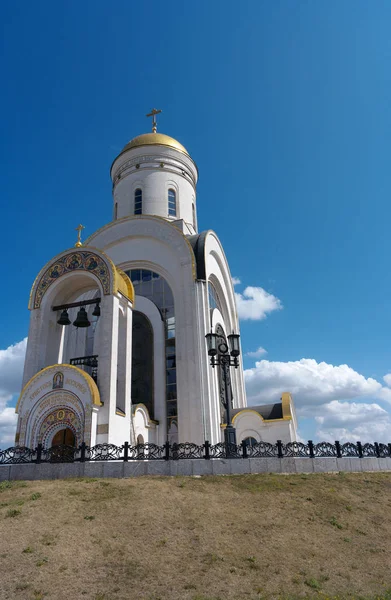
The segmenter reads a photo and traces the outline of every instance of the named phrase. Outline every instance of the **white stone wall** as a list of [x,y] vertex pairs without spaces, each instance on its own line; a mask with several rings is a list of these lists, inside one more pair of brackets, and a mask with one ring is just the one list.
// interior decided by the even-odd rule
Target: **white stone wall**
[[[142,217],[123,219],[111,223],[94,234],[89,239],[89,243],[100,248],[106,252],[117,266],[124,270],[138,268],[149,269],[158,273],[165,278],[171,289],[174,297],[176,325],[176,351],[179,441],[191,441],[202,444],[205,439],[204,401],[202,377],[205,373],[206,349],[203,331],[199,332],[195,270],[195,261],[191,247],[180,230],[161,218],[146,216]],[[141,302],[136,301],[134,309],[143,311]],[[161,439],[164,435],[164,425],[159,433]]]
[[241,443],[244,438],[251,437],[255,438],[257,442],[261,441],[275,444],[276,440],[281,440],[284,444],[296,440],[292,435],[292,420],[281,420],[268,422],[263,419],[260,414],[250,408],[236,414],[233,421],[237,434],[237,443]]
[[101,477],[114,478],[133,477],[149,475],[172,476],[193,476],[270,473],[296,473],[357,472],[384,472],[391,471],[391,458],[281,458],[252,458],[242,459],[215,459],[211,460],[197,459],[171,461],[157,460],[132,460],[128,462],[117,461],[55,464],[24,464],[0,466],[0,481],[11,480],[31,480],[58,479],[80,477]]
[[[189,233],[197,232],[197,225],[194,218],[197,212],[196,203],[196,184],[198,175],[196,166],[190,157],[181,152],[169,147],[150,145],[130,149],[117,157],[112,166],[111,173],[113,184],[114,218],[119,218],[134,215],[134,198],[135,190],[139,188],[142,190],[142,214],[159,216],[171,221],[183,219],[189,227]],[[177,214],[173,216],[168,216],[168,189],[176,190]]]

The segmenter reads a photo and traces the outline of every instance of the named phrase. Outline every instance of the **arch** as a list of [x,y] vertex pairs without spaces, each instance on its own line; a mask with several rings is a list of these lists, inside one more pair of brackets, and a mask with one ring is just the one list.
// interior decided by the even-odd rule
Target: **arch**
[[[129,239],[133,241],[136,239],[149,238],[156,239],[170,246],[177,256],[181,256],[181,263],[183,266],[186,255],[191,262],[192,275],[194,280],[197,279],[196,262],[190,238],[187,237],[179,228],[173,227],[165,218],[154,215],[143,215],[142,218],[145,223],[145,230],[140,228],[140,217],[136,216],[128,216],[117,219],[117,221],[109,223],[98,230],[86,240],[86,244],[92,244],[98,242],[100,246],[104,247],[106,252],[110,249]],[[169,274],[162,273],[167,279]],[[124,268],[123,264],[120,268]]]
[[21,405],[22,399],[26,391],[31,384],[33,384],[36,379],[41,377],[43,373],[47,372],[51,369],[56,373],[60,370],[73,370],[78,373],[81,374],[89,388],[94,405],[98,406],[102,406],[100,399],[100,394],[97,386],[95,382],[90,375],[80,368],[73,365],[65,364],[56,364],[44,368],[34,375],[26,384],[23,388],[18,399],[15,409],[15,412],[18,413]]
[[134,311],[133,316],[132,347],[132,370],[131,393],[132,400],[139,404],[141,403],[147,408],[149,415],[153,416],[154,412],[154,390],[153,361],[154,343],[152,326],[148,318],[142,312]]
[[146,428],[150,427],[152,421],[149,414],[147,407],[142,403],[137,403],[139,404],[133,405],[133,413],[135,417],[137,415],[135,414],[140,414],[142,418],[143,422],[143,426]]
[[73,248],[58,255],[48,262],[39,273],[31,289],[29,304],[29,309],[36,309],[40,308],[43,298],[49,289],[58,281],[65,276],[75,273],[85,273],[92,277],[98,282],[103,294],[107,295],[118,291],[133,301],[134,297],[133,286],[124,273],[120,273],[110,258],[100,251],[94,248],[88,248],[84,246],[81,248]]
[[78,444],[82,442],[84,438],[90,432],[86,432],[86,426],[88,419],[86,413],[86,408],[80,398],[73,393],[67,390],[65,398],[64,395],[57,403],[52,391],[46,394],[35,404],[31,411],[26,411],[22,416],[25,420],[25,442],[31,446],[35,447],[38,443],[42,443],[46,447],[50,445],[49,441],[55,433],[65,427],[70,427],[74,433]]
[[[257,411],[253,409],[249,408],[244,408],[235,414],[232,419],[232,423],[234,424],[237,419],[241,416],[248,414],[252,414],[251,413],[255,415],[263,422],[265,421],[264,417]],[[277,420],[281,420],[283,419],[279,419]]]
[[[154,271],[142,268],[128,270],[129,276],[133,282],[138,298],[142,297],[150,301],[159,312],[163,333],[163,339],[159,339],[158,330],[155,322],[155,331],[150,323],[152,333],[156,332],[157,337],[153,339],[153,346],[152,353],[158,367],[158,361],[163,360],[163,369],[160,380],[158,369],[153,368],[152,373],[156,373],[156,385],[154,391],[154,402],[150,405],[141,397],[135,393],[134,380],[135,365],[133,362],[132,385],[132,400],[141,401],[147,404],[151,417],[166,420],[167,429],[173,417],[177,418],[178,413],[177,390],[176,345],[175,299],[171,286],[165,277]],[[135,348],[137,334],[135,328],[138,318],[133,312],[134,319],[132,360],[139,360],[140,353]],[[164,401],[159,394],[158,388],[164,388]],[[141,344],[145,347],[146,334],[141,339]],[[153,378],[151,374],[149,383],[152,384]],[[160,356],[155,352],[159,349]],[[165,405],[162,406],[162,399]]]
[[248,436],[243,438],[242,442],[244,442],[247,447],[251,447],[258,443],[258,440],[252,435],[248,435]]
[[73,428],[68,426],[69,427],[64,427],[56,431],[53,435],[50,444],[52,447],[58,445],[66,445],[76,447],[76,436]]

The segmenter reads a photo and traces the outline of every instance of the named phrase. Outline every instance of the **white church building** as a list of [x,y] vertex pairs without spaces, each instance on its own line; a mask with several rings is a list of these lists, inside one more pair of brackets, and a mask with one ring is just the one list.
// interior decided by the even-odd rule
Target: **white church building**
[[232,333],[239,334],[239,324],[231,275],[221,242],[213,230],[198,232],[196,187],[198,176],[197,166],[184,146],[173,138],[156,131],[155,111],[153,111],[153,132],[137,136],[126,145],[110,167],[113,190],[113,219],[82,243],[80,236],[76,245],[52,258],[39,272],[31,290],[29,305],[31,315],[22,391],[16,409],[18,416],[16,445],[34,447],[39,443],[47,447],[60,444],[79,445],[138,443],[190,442],[201,444],[207,439],[213,444],[223,441],[227,422],[234,426],[237,443],[273,442],[280,438],[285,443],[296,439],[296,417],[290,393],[283,393],[280,403],[247,407],[242,364],[238,351],[231,353],[236,366],[229,367],[228,381],[224,381],[221,364],[212,369],[206,337],[210,332],[217,334],[218,347],[232,350]]

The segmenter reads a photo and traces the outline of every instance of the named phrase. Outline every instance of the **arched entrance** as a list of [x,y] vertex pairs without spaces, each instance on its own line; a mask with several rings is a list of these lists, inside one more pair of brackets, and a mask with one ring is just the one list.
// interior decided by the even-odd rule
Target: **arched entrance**
[[74,447],[76,442],[75,435],[70,428],[65,428],[56,432],[52,440],[51,446],[65,445]]

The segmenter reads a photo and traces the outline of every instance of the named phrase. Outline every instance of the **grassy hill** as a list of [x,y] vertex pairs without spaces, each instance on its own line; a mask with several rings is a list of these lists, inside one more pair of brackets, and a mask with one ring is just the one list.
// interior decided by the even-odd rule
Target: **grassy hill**
[[240,600],[315,598],[391,599],[391,473],[339,474],[251,475],[224,477],[181,478],[91,479],[2,483],[0,488],[0,600],[84,599],[93,600]]

